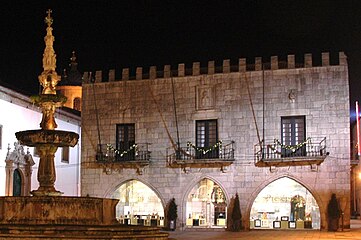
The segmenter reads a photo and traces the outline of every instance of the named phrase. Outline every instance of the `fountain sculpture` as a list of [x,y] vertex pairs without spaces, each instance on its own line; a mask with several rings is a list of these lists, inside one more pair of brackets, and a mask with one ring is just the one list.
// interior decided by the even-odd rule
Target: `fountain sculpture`
[[58,147],[73,147],[77,144],[79,136],[73,132],[55,130],[57,126],[54,115],[56,108],[60,107],[65,103],[66,97],[56,94],[56,86],[61,79],[56,72],[56,55],[53,47],[54,37],[52,33],[52,23],[51,10],[48,10],[45,20],[47,33],[44,39],[46,45],[43,56],[43,71],[39,77],[39,81],[43,89],[40,95],[31,97],[32,101],[42,109],[42,120],[40,124],[41,129],[17,132],[16,136],[20,144],[38,148],[40,158],[37,178],[39,183],[39,189],[30,192],[34,196],[26,196],[18,197],[12,196],[0,197],[0,239],[119,239],[147,239],[159,240],[168,239],[168,234],[161,232],[157,227],[128,226],[120,225],[115,216],[115,208],[118,200],[92,197],[63,197],[61,192],[56,190],[54,186],[56,175],[54,160],[54,155]]

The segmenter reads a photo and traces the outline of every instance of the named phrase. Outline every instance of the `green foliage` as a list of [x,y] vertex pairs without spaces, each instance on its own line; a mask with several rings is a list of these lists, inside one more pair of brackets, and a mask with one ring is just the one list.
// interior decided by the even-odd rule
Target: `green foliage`
[[340,210],[338,201],[336,197],[336,194],[333,193],[327,207],[328,221],[328,230],[331,231],[337,231],[337,230],[339,226],[339,219],[341,215],[341,211]]
[[38,104],[42,102],[52,102],[56,103],[60,102],[61,103],[65,103],[67,99],[66,97],[60,94],[41,94],[39,95],[34,95],[30,97],[31,101],[36,104]]
[[[176,220],[178,216],[177,213],[177,206],[175,202],[175,198],[172,198],[168,203],[165,210],[166,225],[166,229],[173,230],[175,230],[176,224]],[[171,225],[171,221],[173,221],[173,228]]]
[[240,206],[239,197],[237,192],[234,201],[233,207],[231,215],[232,221],[231,231],[240,231],[242,227],[242,220],[241,222],[242,216]]
[[333,193],[331,196],[331,198],[328,204],[328,217],[330,218],[337,219],[341,216],[341,212],[340,210],[338,201],[336,197],[336,194]]
[[177,206],[175,202],[175,198],[173,198],[169,201],[167,209],[168,210],[167,213],[167,218],[169,221],[174,220],[176,220],[178,216],[177,213]]

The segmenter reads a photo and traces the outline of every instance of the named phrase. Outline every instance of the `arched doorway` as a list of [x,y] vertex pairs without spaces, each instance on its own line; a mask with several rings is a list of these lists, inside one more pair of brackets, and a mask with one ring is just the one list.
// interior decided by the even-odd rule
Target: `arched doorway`
[[311,229],[320,229],[320,213],[318,205],[315,199],[306,187],[305,187],[296,181],[287,177],[283,177],[269,184],[259,193],[252,206],[250,214],[250,229],[257,229],[302,229],[306,228]]
[[223,191],[219,185],[213,181],[209,179],[205,178],[198,182],[193,188],[190,192],[187,198],[186,209],[186,217],[187,215],[186,224],[189,227],[225,227],[226,225],[227,207],[225,195]]
[[119,199],[116,209],[116,216],[120,222],[129,225],[159,226],[164,226],[164,209],[160,199],[154,191],[146,185],[139,181],[135,180],[131,180],[123,184],[112,194],[112,198]]
[[13,173],[13,196],[21,196],[22,192],[21,190],[22,188],[22,179],[20,171],[17,169],[15,169]]

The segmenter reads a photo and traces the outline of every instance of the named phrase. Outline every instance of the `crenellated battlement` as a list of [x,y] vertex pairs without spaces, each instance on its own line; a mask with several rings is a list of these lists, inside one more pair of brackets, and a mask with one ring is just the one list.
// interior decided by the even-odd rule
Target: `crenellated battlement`
[[[286,61],[280,61],[278,56],[271,56],[270,61],[264,62],[263,61],[262,57],[256,57],[253,63],[248,63],[246,58],[239,58],[237,65],[231,65],[230,59],[223,60],[222,66],[216,66],[214,61],[208,61],[207,67],[202,68],[200,62],[193,62],[192,68],[186,68],[186,64],[182,63],[178,64],[178,69],[171,69],[171,65],[165,65],[162,70],[158,71],[156,66],[150,66],[148,72],[144,72],[142,67],[137,67],[134,74],[131,73],[129,68],[123,68],[121,72],[121,77],[116,80],[116,73],[114,69],[109,70],[108,74],[106,75],[101,71],[96,71],[95,74],[90,72],[84,72],[83,79],[84,83],[94,82],[126,80],[135,80],[150,79],[174,77],[195,76],[206,74],[210,75],[220,73],[243,72],[267,70],[289,69],[302,68],[307,68],[316,67],[313,64],[313,55],[309,53],[304,55],[302,63],[297,63],[296,60],[295,55],[288,55]],[[330,66],[330,56],[329,52],[323,52],[321,55],[321,65],[316,66]],[[338,61],[339,66],[347,65],[347,57],[344,52],[339,52]],[[90,79],[94,79],[91,82]]]

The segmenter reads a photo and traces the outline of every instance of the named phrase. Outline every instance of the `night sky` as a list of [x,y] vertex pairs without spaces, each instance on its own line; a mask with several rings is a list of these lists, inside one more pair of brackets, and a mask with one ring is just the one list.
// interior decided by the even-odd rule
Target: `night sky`
[[88,1],[9,1],[1,3],[0,18],[0,80],[29,94],[38,94],[39,84],[37,78],[42,71],[42,56],[45,46],[43,39],[46,33],[44,19],[48,8],[52,9],[53,24],[55,40],[54,46],[57,57],[57,71],[59,75],[68,65],[72,50],[76,51],[79,71],[87,71],[115,69],[119,73],[123,67],[134,69],[138,66],[146,68],[155,64],[161,70],[165,64],[171,64],[174,70],[179,63],[185,63],[187,67],[191,67],[193,62],[200,61],[203,68],[209,60],[216,60],[216,65],[221,66],[223,59],[231,59],[231,64],[237,65],[238,58],[244,57],[248,59],[247,63],[252,64],[255,57],[263,57],[263,61],[270,62],[270,56],[277,55],[280,60],[286,60],[288,54],[295,54],[300,61],[305,53],[313,53],[315,64],[320,62],[321,52],[331,52],[331,63],[337,60],[339,51],[344,51],[348,57],[352,108],[355,100],[361,100],[361,1],[326,1],[322,0],[298,1],[245,0],[233,1],[138,1],[132,0],[114,1],[110,0]]

